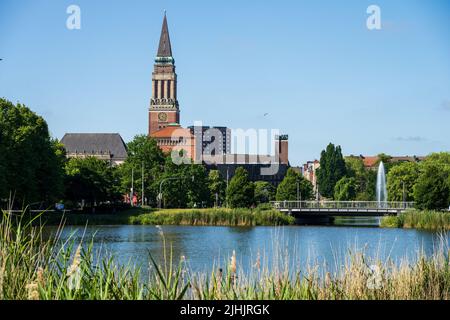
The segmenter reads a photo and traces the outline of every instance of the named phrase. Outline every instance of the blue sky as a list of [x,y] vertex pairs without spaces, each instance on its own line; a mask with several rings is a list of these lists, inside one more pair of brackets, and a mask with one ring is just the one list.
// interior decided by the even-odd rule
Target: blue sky
[[[233,128],[279,129],[290,136],[290,164],[297,165],[320,156],[320,151],[330,142],[341,145],[345,154],[374,155],[383,152],[395,155],[424,155],[434,151],[450,151],[450,1],[409,0],[397,1],[362,0],[330,1],[195,1],[169,0],[164,1],[38,0],[0,0],[0,59],[0,97],[24,103],[46,119],[53,136],[59,138],[66,132],[120,132],[127,142],[135,135],[147,132],[147,113],[151,91],[151,73],[161,28],[163,9],[167,10],[172,46],[177,68],[182,126],[188,126],[198,119],[209,125],[224,125]],[[370,31],[366,28],[367,7],[375,3],[381,8],[382,30]],[[67,30],[66,25],[66,9],[71,3],[81,7],[81,30]]]

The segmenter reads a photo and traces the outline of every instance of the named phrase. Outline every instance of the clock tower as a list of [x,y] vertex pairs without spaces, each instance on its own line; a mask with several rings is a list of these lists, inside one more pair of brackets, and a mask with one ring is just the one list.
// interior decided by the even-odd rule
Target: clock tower
[[158,51],[155,61],[154,68],[152,75],[152,96],[149,111],[149,135],[152,136],[155,132],[164,128],[170,124],[180,124],[180,118],[179,107],[177,97],[177,76],[175,72],[175,62],[172,53],[171,44],[169,34],[166,14],[164,14],[163,22]]

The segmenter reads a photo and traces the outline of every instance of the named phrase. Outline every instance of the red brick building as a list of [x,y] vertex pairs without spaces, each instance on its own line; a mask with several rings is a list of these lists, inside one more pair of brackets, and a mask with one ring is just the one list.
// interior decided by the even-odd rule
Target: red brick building
[[[179,151],[184,150],[187,157],[205,164],[210,168],[217,169],[228,176],[233,174],[235,169],[240,166],[245,166],[254,180],[260,180],[278,183],[282,180],[289,166],[288,145],[288,138],[285,134],[278,136],[275,140],[275,156],[265,155],[252,155],[230,154],[231,144],[231,130],[224,127],[213,127],[222,133],[223,137],[217,150],[214,152],[215,156],[209,155],[208,148],[208,128],[200,126],[200,133],[196,138],[195,131],[195,126],[188,128],[182,128],[180,124],[180,110],[177,95],[177,75],[175,71],[175,61],[173,57],[166,14],[164,16],[159,44],[152,75],[152,95],[149,110],[149,126],[148,135],[156,140],[157,144],[163,152],[170,153],[174,150]],[[265,175],[261,173],[265,167],[269,167],[276,163],[280,169],[273,175]]]
[[189,129],[183,128],[178,124],[168,124],[167,126],[159,130],[152,133],[151,137],[155,139],[158,145],[164,153],[170,153],[174,150],[179,152],[184,151],[184,156],[195,160],[195,141],[194,136]]
[[180,150],[183,149],[188,153],[189,157],[194,157],[193,153],[195,149],[193,136],[189,130],[181,128],[180,123],[180,112],[177,97],[177,75],[175,71],[175,61],[173,57],[166,15],[164,15],[162,28],[157,55],[155,59],[154,70],[152,74],[152,94],[149,111],[149,128],[148,135],[156,139],[158,145],[164,152],[169,153],[175,147]]

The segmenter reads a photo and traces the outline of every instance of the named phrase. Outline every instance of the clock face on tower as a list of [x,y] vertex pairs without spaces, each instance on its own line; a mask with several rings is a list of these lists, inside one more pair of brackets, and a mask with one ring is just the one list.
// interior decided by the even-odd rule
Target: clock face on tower
[[166,122],[167,120],[167,114],[165,113],[159,113],[158,116],[159,121]]

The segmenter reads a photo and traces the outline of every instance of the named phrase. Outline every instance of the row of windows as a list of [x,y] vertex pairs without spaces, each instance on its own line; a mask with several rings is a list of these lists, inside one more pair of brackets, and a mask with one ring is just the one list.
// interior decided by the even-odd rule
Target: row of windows
[[183,138],[179,138],[178,140],[164,139],[158,139],[157,144],[160,145],[186,145],[188,144],[188,140]]

